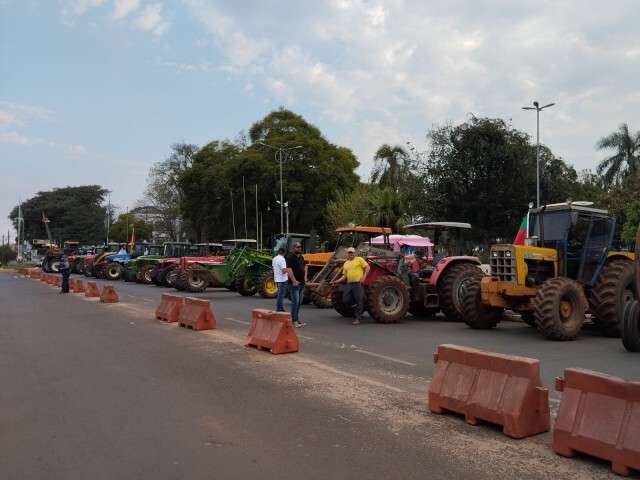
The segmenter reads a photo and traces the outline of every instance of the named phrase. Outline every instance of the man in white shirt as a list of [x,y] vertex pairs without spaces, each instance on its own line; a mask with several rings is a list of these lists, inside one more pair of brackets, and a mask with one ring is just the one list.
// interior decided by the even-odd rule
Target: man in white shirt
[[287,284],[288,276],[286,260],[284,256],[286,249],[284,248],[280,248],[277,255],[272,259],[272,266],[274,274],[274,280],[278,288],[278,292],[276,306],[276,311],[281,312],[285,311],[283,302]]

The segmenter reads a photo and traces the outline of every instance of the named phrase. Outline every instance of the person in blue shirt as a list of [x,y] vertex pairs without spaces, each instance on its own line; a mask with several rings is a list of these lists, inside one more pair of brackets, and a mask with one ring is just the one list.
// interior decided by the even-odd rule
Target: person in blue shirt
[[62,275],[62,280],[61,289],[60,293],[69,293],[69,284],[70,270],[68,258],[65,254],[61,259],[59,266],[59,270]]

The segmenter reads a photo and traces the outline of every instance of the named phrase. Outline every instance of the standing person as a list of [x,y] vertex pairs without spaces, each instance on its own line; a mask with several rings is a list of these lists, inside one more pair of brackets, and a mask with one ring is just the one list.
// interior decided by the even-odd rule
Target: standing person
[[287,268],[287,264],[284,255],[286,248],[280,248],[277,255],[272,259],[272,267],[274,274],[274,280],[277,286],[278,290],[276,306],[276,311],[281,312],[285,311],[283,302],[288,279]]
[[308,267],[305,262],[302,252],[302,247],[300,243],[296,242],[292,244],[292,252],[288,253],[286,257],[286,261],[289,287],[292,301],[291,314],[292,322],[294,327],[298,328],[307,324],[299,321],[299,310],[302,302]]
[[351,323],[354,325],[360,325],[364,308],[364,280],[369,273],[370,267],[366,261],[361,257],[355,255],[355,248],[351,247],[347,249],[347,260],[344,264],[342,270],[342,275],[337,279],[331,282],[331,285],[335,286],[346,279],[347,281],[343,296],[343,300],[347,305],[351,305],[355,304],[355,320]]
[[62,275],[61,293],[69,293],[69,284],[70,270],[68,258],[65,254],[61,259],[59,266],[59,271]]

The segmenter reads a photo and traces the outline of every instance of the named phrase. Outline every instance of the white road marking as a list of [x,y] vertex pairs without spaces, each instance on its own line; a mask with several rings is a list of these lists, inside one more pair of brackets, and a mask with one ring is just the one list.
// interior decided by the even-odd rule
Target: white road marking
[[154,300],[144,298],[142,300],[147,302],[151,302]]
[[235,319],[230,317],[226,317],[226,319],[232,321],[243,324],[248,325],[252,324],[250,323],[252,322],[248,322],[240,320]]
[[363,350],[354,350],[358,353],[361,353],[391,361],[411,366],[417,366],[417,364],[390,357],[374,353]]

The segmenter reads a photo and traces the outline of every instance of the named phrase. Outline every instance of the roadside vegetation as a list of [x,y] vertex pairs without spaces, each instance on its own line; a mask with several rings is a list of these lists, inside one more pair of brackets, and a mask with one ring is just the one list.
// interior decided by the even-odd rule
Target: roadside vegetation
[[[473,227],[471,243],[481,251],[488,251],[491,242],[512,241],[529,203],[536,198],[536,144],[529,134],[512,128],[501,119],[470,117],[465,123],[435,125],[425,133],[426,147],[422,152],[413,146],[382,143],[375,154],[371,177],[362,179],[355,173],[360,163],[349,148],[330,143],[318,128],[293,112],[280,107],[238,134],[235,139],[213,139],[203,147],[184,143],[171,144],[169,155],[150,169],[146,187],[142,186],[137,208],[153,209],[154,215],[146,221],[115,204],[107,203],[108,191],[97,185],[57,188],[37,195],[22,204],[26,238],[47,238],[42,216],[47,217],[54,240],[76,239],[86,243],[101,243],[106,237],[107,216],[112,240],[126,242],[135,228],[136,238],[150,238],[153,230],[167,238],[196,241],[218,241],[225,238],[267,236],[280,232],[280,174],[290,230],[303,232],[315,228],[322,237],[329,240],[335,227],[351,223],[391,227],[395,231],[412,222],[435,220],[470,222]],[[640,217],[640,132],[633,134],[625,123],[614,132],[593,143],[605,156],[594,173],[588,170],[578,172],[544,145],[540,146],[541,204],[563,202],[568,198],[591,201],[618,217],[618,239],[625,244],[633,242]],[[8,214],[17,226],[18,205]]]

